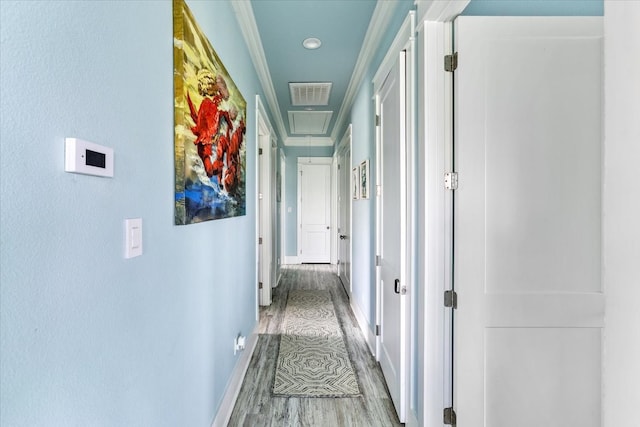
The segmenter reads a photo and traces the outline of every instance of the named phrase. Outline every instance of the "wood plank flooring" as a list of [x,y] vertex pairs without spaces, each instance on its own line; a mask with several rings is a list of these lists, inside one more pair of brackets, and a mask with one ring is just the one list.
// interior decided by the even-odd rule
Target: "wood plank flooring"
[[[273,291],[273,302],[271,306],[260,308],[259,338],[237,401],[229,423],[230,427],[306,426],[311,427],[374,427],[401,426],[390,398],[379,365],[372,356],[358,326],[341,283],[331,265],[306,265],[286,266],[279,284]],[[357,375],[362,395],[358,397],[346,398],[289,398],[272,396],[274,374],[286,301],[287,292],[294,289],[319,289],[331,291],[337,316],[345,334],[347,348]]]

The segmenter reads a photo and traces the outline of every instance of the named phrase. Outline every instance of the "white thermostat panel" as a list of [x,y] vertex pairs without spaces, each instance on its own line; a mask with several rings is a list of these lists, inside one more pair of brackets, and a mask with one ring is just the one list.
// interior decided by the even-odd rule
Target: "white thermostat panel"
[[113,149],[90,142],[76,138],[65,138],[65,171],[68,172],[107,177],[114,177],[114,156]]

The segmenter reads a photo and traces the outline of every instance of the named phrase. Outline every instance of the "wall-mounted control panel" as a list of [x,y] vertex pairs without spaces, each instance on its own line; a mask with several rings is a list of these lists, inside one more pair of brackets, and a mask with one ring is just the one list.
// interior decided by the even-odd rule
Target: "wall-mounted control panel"
[[68,172],[107,177],[114,177],[114,154],[113,149],[96,144],[91,142],[76,138],[65,138],[65,171]]

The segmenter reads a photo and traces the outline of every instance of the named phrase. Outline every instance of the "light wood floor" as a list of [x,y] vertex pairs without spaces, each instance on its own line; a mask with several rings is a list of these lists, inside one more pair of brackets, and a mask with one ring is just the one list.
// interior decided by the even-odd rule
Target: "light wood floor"
[[[390,399],[379,365],[372,356],[350,309],[347,296],[331,265],[297,265],[284,268],[280,284],[274,289],[272,306],[260,309],[259,338],[235,407],[228,426],[260,427],[269,426],[348,427],[401,426]],[[336,308],[336,313],[345,334],[347,348],[357,374],[362,396],[353,398],[288,398],[272,396],[275,365],[279,349],[280,333],[288,291],[294,289],[321,289],[330,291]]]

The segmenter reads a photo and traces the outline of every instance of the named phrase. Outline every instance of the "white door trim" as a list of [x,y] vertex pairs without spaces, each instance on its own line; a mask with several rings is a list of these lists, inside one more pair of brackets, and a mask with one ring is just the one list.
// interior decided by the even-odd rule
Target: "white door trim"
[[286,199],[285,195],[286,171],[286,156],[283,150],[281,148],[279,157],[280,163],[279,169],[280,173],[280,183],[275,183],[281,187],[275,190],[280,192],[281,199],[280,202],[280,238],[280,253],[279,276],[277,279],[276,286],[282,275],[282,265],[286,264],[286,229],[284,225],[286,220]]
[[[405,163],[398,172],[401,178],[401,199],[403,203],[400,229],[403,234],[401,252],[400,280],[407,293],[401,297],[405,299],[404,321],[405,325],[403,340],[406,344],[403,353],[403,363],[406,368],[400,372],[402,388],[400,395],[398,413],[401,423],[414,418],[415,409],[410,407],[413,400],[410,394],[411,388],[411,378],[415,378],[411,371],[412,359],[413,335],[412,331],[415,326],[412,321],[412,299],[415,289],[411,266],[415,255],[412,249],[412,241],[415,228],[413,209],[413,190],[414,186],[413,149],[415,142],[415,73],[415,11],[410,11],[385,56],[372,81],[374,90],[376,115],[380,116],[380,93],[389,74],[398,61],[401,52],[406,51],[406,124],[406,137],[405,145],[401,150]],[[382,175],[381,155],[382,151],[380,126],[376,126],[376,190],[371,192],[376,195],[376,257],[382,253],[381,243],[382,231],[382,204],[377,190],[383,183],[379,180]],[[380,266],[376,266],[376,325],[382,326],[382,282]],[[380,361],[381,349],[380,336],[376,336],[376,359]]]
[[[300,206],[301,195],[301,187],[299,179],[301,170],[300,167],[305,164],[320,165],[324,164],[331,166],[333,159],[332,157],[298,157],[297,162],[297,174],[296,178],[298,183],[297,188],[297,202],[298,206],[297,213],[297,247],[296,251],[297,253],[296,257],[297,257],[295,264],[301,264],[304,260],[304,256],[300,257],[300,252],[302,245],[302,238],[300,230],[302,229],[302,210]],[[330,224],[331,230],[334,228],[334,224]]]
[[[332,157],[331,176],[331,216],[330,245],[331,249],[330,260],[331,265],[337,265],[338,257],[338,237],[337,233],[338,215],[338,172],[339,174],[338,165],[338,157],[335,151]],[[336,267],[336,275],[338,271]]]
[[[352,207],[353,200],[350,192],[342,195],[343,183],[339,178],[342,173],[336,169],[336,211],[337,215],[333,230],[337,241],[339,235],[344,233],[344,230],[338,230],[338,224],[342,225],[338,220],[342,214],[338,209],[338,205],[337,196],[341,197],[340,209],[346,204],[349,203],[349,234],[351,234],[353,224]],[[343,155],[348,150],[351,159],[352,137],[352,124],[349,124],[335,151],[334,157],[336,160]],[[352,296],[352,277],[351,268],[349,268],[349,273],[348,277],[349,283],[349,289],[347,290],[350,300]],[[349,258],[350,263],[353,255],[353,250],[351,236],[348,236]],[[352,170],[351,164],[342,166],[348,171]],[[336,245],[336,257],[338,254],[338,249],[340,242],[338,241]],[[336,270],[338,276],[340,276],[340,265]],[[346,187],[351,189],[351,183]],[[351,178],[351,171],[347,175]]]
[[[271,169],[268,162],[263,166],[259,153],[262,147],[264,157],[271,161],[271,147],[275,141],[275,133],[269,121],[268,116],[259,96],[256,94],[256,148],[255,152],[256,170],[256,192],[255,196],[256,208],[256,235],[255,239],[256,249],[256,288],[258,304],[256,306],[256,319],[259,319],[258,305],[271,305],[271,288],[272,266],[271,239],[276,235],[272,229],[272,214],[271,199],[274,177],[270,176]],[[260,205],[261,181],[270,183],[263,190],[263,198],[264,204],[261,215]],[[263,229],[263,244],[259,244],[261,225]],[[257,287],[261,276],[263,282],[262,291]],[[260,263],[261,249],[264,261]]]
[[418,21],[417,26],[419,40],[417,89],[418,99],[418,112],[417,163],[423,166],[418,171],[417,220],[418,228],[422,230],[416,245],[421,256],[417,261],[417,281],[423,284],[423,290],[417,297],[418,322],[417,329],[417,366],[423,371],[418,381],[417,400],[422,403],[422,413],[417,420],[408,419],[407,426],[437,426],[443,424],[443,408],[451,406],[452,398],[450,343],[451,327],[449,309],[445,309],[443,303],[444,290],[452,288],[452,196],[444,188],[444,173],[451,168],[453,118],[452,93],[452,75],[444,71],[443,62],[444,56],[452,53],[452,41],[451,34],[452,22],[467,6],[470,0],[447,0],[439,1],[417,0]]

